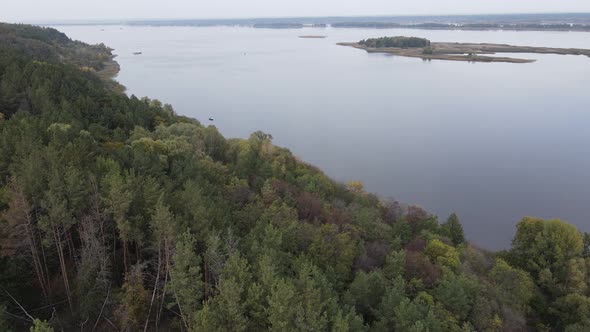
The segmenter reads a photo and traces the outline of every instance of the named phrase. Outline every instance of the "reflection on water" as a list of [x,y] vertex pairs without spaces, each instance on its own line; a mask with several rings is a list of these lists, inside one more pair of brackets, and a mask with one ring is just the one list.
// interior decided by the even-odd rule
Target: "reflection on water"
[[[361,180],[368,190],[409,203],[418,204],[444,218],[455,210],[464,224],[469,239],[487,248],[496,249],[509,245],[517,221],[527,214],[547,218],[559,217],[575,224],[583,230],[590,231],[590,213],[587,208],[590,197],[590,155],[587,150],[590,139],[590,57],[520,54],[516,56],[539,59],[533,64],[479,63],[432,61],[368,53],[348,47],[336,46],[335,42],[360,40],[369,37],[401,35],[423,37],[438,41],[505,43],[519,45],[590,48],[590,33],[557,32],[452,31],[333,29],[276,30],[229,27],[129,27],[63,26],[58,28],[74,38],[91,43],[103,42],[115,49],[122,70],[118,78],[135,95],[156,98],[173,105],[178,113],[204,120],[213,117],[218,128],[228,137],[247,137],[252,131],[261,130],[273,134],[276,144],[288,147],[303,159],[320,167],[338,181]],[[302,39],[297,37],[306,34],[328,35],[327,39]]]

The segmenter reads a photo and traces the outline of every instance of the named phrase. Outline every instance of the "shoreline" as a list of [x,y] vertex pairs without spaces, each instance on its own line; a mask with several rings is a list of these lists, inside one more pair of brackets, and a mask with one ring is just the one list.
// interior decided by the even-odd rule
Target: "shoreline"
[[101,80],[105,82],[110,89],[116,92],[125,93],[126,87],[116,80],[116,78],[120,71],[121,67],[119,63],[115,60],[117,55],[111,55],[108,61],[103,62],[104,67],[100,70],[94,72]]

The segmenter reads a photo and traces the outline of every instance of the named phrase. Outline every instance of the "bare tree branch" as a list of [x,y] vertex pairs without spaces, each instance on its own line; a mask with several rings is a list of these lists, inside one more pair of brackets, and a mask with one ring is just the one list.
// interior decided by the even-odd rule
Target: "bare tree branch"
[[32,321],[34,321],[34,319],[26,310],[9,292],[5,289],[2,286],[2,288],[6,293],[20,308],[26,315]]

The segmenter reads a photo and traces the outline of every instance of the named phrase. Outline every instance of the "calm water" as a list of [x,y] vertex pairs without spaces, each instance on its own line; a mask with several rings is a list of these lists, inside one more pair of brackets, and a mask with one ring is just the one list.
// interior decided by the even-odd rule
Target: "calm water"
[[[178,113],[198,118],[205,123],[207,118],[214,117],[216,125],[226,137],[246,137],[253,131],[262,130],[273,135],[276,144],[290,148],[295,155],[322,168],[330,176],[340,181],[361,180],[368,190],[409,203],[418,204],[444,218],[455,210],[464,224],[469,239],[492,250],[509,246],[517,220],[528,215],[549,218],[559,217],[575,224],[582,230],[590,231],[590,72],[590,58],[574,56],[525,55],[539,60],[532,64],[500,64],[430,61],[376,54],[339,46],[334,43],[387,35],[412,35],[442,41],[506,43],[522,45],[590,48],[590,33],[556,32],[505,32],[335,29],[274,30],[231,27],[194,28],[179,27],[57,26],[72,38],[91,43],[103,42],[114,48],[122,68],[118,80],[127,87],[130,94],[152,97],[173,105]],[[328,39],[301,39],[296,37],[305,34],[324,34]],[[141,51],[144,55],[134,56],[133,51]]]

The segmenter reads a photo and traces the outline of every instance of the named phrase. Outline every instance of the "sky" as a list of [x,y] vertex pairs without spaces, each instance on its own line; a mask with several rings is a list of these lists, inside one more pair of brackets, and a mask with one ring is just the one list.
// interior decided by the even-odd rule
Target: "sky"
[[0,21],[11,22],[67,21],[136,19],[215,18],[291,17],[300,16],[359,16],[382,15],[416,15],[513,13],[590,12],[590,0],[584,0],[233,0],[59,0],[0,0]]

